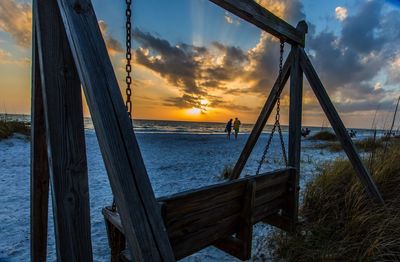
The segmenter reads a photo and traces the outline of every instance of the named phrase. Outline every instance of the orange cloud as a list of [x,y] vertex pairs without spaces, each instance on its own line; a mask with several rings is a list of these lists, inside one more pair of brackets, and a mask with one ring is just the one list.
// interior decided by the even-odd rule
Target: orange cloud
[[9,33],[19,46],[26,48],[30,46],[31,40],[31,31],[32,27],[31,23],[32,19],[31,5],[26,3],[19,3],[14,0],[0,0],[0,30]]
[[107,29],[107,25],[105,21],[101,20],[99,20],[98,23],[106,45],[108,51],[111,56],[122,53],[124,51],[120,42],[108,34]]

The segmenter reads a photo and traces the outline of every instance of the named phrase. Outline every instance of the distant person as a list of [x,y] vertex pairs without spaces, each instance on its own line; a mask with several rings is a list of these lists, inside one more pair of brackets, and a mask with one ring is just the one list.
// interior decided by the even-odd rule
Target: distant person
[[234,122],[233,125],[233,127],[235,132],[234,136],[235,134],[235,139],[237,139],[237,134],[238,136],[240,126],[241,124],[240,120],[236,117]]
[[311,129],[305,128],[306,129],[302,128],[301,131],[301,135],[305,138],[309,135],[311,131],[309,130]]
[[230,119],[227,123],[226,125],[225,132],[227,132],[227,138],[230,139],[230,136],[232,128],[232,123],[233,119]]

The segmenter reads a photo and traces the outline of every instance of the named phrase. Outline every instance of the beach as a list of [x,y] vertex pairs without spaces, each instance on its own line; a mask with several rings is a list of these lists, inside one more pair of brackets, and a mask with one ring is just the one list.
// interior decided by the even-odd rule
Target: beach
[[[165,196],[191,189],[222,182],[220,174],[225,166],[233,166],[238,157],[248,137],[251,126],[245,127],[236,140],[232,136],[230,141],[223,132],[223,124],[207,123],[195,125],[188,123],[164,123],[167,121],[149,122],[137,123],[136,135],[156,197]],[[0,202],[2,206],[0,213],[1,224],[0,253],[0,261],[25,261],[29,260],[30,171],[30,140],[14,137],[0,141]],[[93,127],[89,121],[85,121],[85,126],[90,195],[92,238],[94,261],[109,261],[109,252],[106,232],[101,210],[105,206],[110,205],[112,201],[112,195],[107,176]],[[324,162],[339,157],[344,157],[344,153],[340,152],[335,153],[313,147],[320,141],[302,140],[301,183],[301,188],[316,174],[315,169]],[[214,248],[208,248],[182,260],[186,261],[235,261],[234,258]],[[267,132],[262,134],[241,176],[254,175],[268,136]],[[278,136],[274,137],[270,152],[267,156],[268,162],[263,165],[262,171],[269,171],[284,167],[281,155]],[[254,229],[253,244],[253,255],[256,256],[270,227],[263,224],[257,224]],[[48,261],[56,261],[51,204],[51,199],[49,199],[49,234]],[[284,136],[287,145],[287,133],[284,131]]]

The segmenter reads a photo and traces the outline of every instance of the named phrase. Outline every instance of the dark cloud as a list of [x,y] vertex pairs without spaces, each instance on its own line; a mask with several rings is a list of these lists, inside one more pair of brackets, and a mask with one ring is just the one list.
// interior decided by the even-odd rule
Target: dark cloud
[[[174,45],[166,40],[135,29],[134,37],[141,47],[136,50],[135,57],[136,62],[154,71],[183,92],[183,96],[170,98],[165,101],[166,105],[187,108],[193,107],[204,108],[201,101],[206,98],[209,102],[208,106],[228,108],[232,105],[221,97],[214,97],[209,94],[215,91],[238,95],[246,93],[267,96],[278,75],[279,51],[279,42],[273,37],[265,33],[261,34],[259,42],[253,49],[246,50],[216,42],[207,47],[199,47],[182,43]],[[387,103],[388,91],[376,87],[376,79],[382,70],[387,70],[388,66],[395,64],[394,59],[398,53],[400,67],[400,52],[397,44],[400,37],[400,13],[396,11],[385,11],[382,1],[363,1],[354,15],[348,17],[342,21],[342,30],[337,34],[327,31],[316,34],[314,25],[309,23],[309,33],[307,37],[307,44],[311,59],[317,71],[340,111],[346,112],[355,111],[375,110],[378,104]],[[285,18],[293,24],[305,18],[301,2],[284,0]],[[278,10],[282,7],[273,0],[259,0],[265,5],[276,3],[274,7]],[[227,85],[236,80],[242,87],[238,88],[228,88]],[[398,80],[398,70],[392,70],[391,82]],[[311,104],[305,104],[305,111],[318,106],[313,99]],[[289,52],[290,45],[285,46],[285,58]],[[251,111],[251,107],[243,106],[240,110]]]
[[99,20],[98,23],[104,40],[109,54],[112,55],[113,55],[125,52],[120,42],[110,35],[107,30],[107,25],[105,21],[101,20]]
[[[366,1],[361,4],[355,15],[347,17],[343,22],[343,26],[339,36],[331,32],[322,32],[318,34],[313,34],[313,26],[308,38],[308,47],[311,51],[310,57],[325,86],[330,94],[339,98],[336,104],[339,110],[345,112],[354,111],[375,110],[378,104],[385,103],[388,96],[388,91],[381,88],[375,88],[379,74],[384,71],[390,75],[390,73],[387,69],[399,48],[395,43],[399,41],[400,31],[398,25],[394,21],[398,21],[400,16],[400,12],[392,10],[389,14],[384,11],[383,1]],[[388,14],[391,18],[387,18]]]

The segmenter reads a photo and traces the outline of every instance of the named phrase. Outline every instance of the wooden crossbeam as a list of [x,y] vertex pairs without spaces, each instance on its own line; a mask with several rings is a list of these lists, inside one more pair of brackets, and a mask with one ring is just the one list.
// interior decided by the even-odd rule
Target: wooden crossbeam
[[40,69],[37,45],[37,37],[35,31],[35,23],[34,21],[33,32],[32,72],[31,119],[31,136],[32,140],[31,149],[31,206],[31,233],[30,237],[31,259],[32,262],[45,262],[47,255],[47,241],[48,219],[49,178],[48,162],[45,120],[41,81],[40,76]]
[[239,178],[242,171],[254,147],[257,142],[268,119],[289,77],[291,65],[293,62],[292,54],[290,53],[285,62],[283,66],[282,75],[282,82],[278,77],[273,86],[265,104],[264,105],[256,122],[238,159],[232,172],[232,177]]
[[81,91],[81,86],[67,40],[56,1],[48,0],[35,0],[33,6],[35,14],[35,21],[44,106],[50,175],[52,190],[54,220],[56,236],[57,261],[92,261],[92,255],[89,196],[85,140],[84,133]]
[[304,50],[305,49],[300,49],[300,60],[301,66],[317,98],[331,125],[339,139],[343,148],[358,176],[365,187],[369,195],[379,203],[385,203],[377,187],[368,171],[364,165],[346,129],[328,95],[312,64]]
[[210,1],[232,13],[240,17],[250,23],[255,25],[261,29],[291,44],[295,45],[299,45],[304,47],[304,34],[283,20],[281,19],[252,0],[210,0]]
[[57,0],[58,4],[81,81],[83,85],[91,115],[111,186],[126,234],[128,247],[135,261],[174,261],[174,256],[155,198],[131,123],[127,114],[116,78],[98,24],[91,2],[87,0]]

